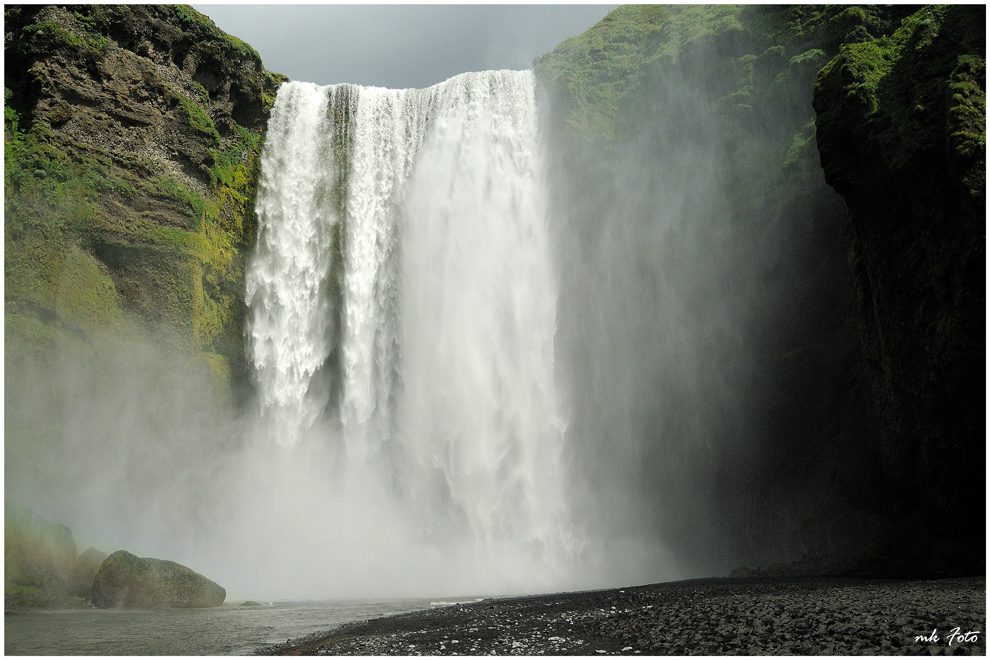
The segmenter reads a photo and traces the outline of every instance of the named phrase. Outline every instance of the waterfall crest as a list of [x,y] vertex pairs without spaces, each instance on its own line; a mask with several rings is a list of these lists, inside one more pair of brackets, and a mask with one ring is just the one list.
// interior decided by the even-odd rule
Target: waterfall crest
[[[387,494],[418,540],[432,547],[457,548],[479,565],[498,564],[503,578],[517,572],[531,591],[535,575],[551,581],[576,546],[565,509],[563,451],[565,425],[554,385],[554,344],[557,286],[550,251],[537,131],[533,73],[526,71],[466,73],[427,89],[390,90],[349,85],[319,86],[291,81],[280,88],[269,124],[258,197],[259,241],[246,277],[249,312],[249,356],[255,367],[261,413],[268,439],[290,452],[309,443],[333,446],[335,466],[327,472],[350,484],[360,474],[360,488]],[[342,499],[353,504],[358,498],[349,490]]]

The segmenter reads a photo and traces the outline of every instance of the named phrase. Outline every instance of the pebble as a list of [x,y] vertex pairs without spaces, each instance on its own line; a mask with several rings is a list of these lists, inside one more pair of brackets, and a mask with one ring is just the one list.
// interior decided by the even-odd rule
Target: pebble
[[[842,578],[781,578],[759,577],[692,580],[616,590],[489,600],[456,608],[439,608],[357,623],[258,651],[262,654],[412,655],[415,649],[435,649],[430,654],[454,654],[454,643],[469,643],[471,655],[572,655],[591,654],[703,655],[750,654],[820,655],[885,654],[986,655],[986,601],[984,577],[921,581],[901,581]],[[957,625],[962,633],[972,631],[971,641],[946,640]]]

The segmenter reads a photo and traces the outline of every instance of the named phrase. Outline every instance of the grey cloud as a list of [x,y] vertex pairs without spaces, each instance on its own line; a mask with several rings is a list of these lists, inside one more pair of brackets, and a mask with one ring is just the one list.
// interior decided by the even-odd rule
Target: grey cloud
[[221,5],[194,5],[196,9],[210,17],[221,29],[249,43],[259,52],[267,68],[294,79],[323,84],[346,82],[396,88],[429,86],[462,72],[503,68],[528,69],[534,57],[548,52],[568,36],[583,33],[616,5]]

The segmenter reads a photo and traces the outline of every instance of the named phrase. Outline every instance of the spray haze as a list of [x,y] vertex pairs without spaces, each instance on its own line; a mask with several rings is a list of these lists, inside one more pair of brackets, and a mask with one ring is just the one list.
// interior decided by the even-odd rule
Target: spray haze
[[213,394],[209,370],[202,364],[190,363],[187,353],[167,350],[132,328],[113,334],[94,333],[87,341],[67,340],[42,360],[8,339],[5,352],[5,502],[35,507],[53,518],[71,523],[82,546],[93,544],[111,551],[125,547],[135,552],[192,559],[219,526],[223,518],[225,474],[241,433],[227,402]]
[[[306,460],[285,475],[289,482],[308,485],[280,495],[293,501],[290,511],[312,510],[315,515],[281,536],[325,539],[297,557],[321,556],[329,572],[321,584],[340,584],[333,574],[345,566],[355,592],[375,591],[378,581],[404,593],[524,590],[553,577],[570,550],[561,490],[561,421],[556,418],[552,351],[555,299],[536,149],[536,118],[532,73],[504,71],[462,75],[426,90],[390,90],[344,85],[326,87],[290,82],[279,91],[266,146],[259,200],[261,240],[247,279],[252,343],[262,409],[274,441],[293,448],[275,462],[294,464],[297,446]],[[283,560],[294,552],[294,541],[278,553]],[[383,563],[395,573],[382,576]],[[340,350],[331,356],[335,336]]]
[[[118,359],[80,355],[76,369],[129,375],[93,393],[83,385],[92,375],[62,382],[60,396],[80,403],[60,411],[63,426],[49,452],[75,456],[61,496],[37,500],[53,479],[24,479],[22,499],[46,502],[45,511],[95,535],[108,529],[103,542],[187,562],[237,594],[290,598],[522,592],[576,584],[573,568],[583,558],[564,497],[563,420],[559,414],[554,369],[556,286],[549,246],[532,72],[466,73],[429,89],[407,90],[285,83],[278,94],[264,151],[258,201],[259,245],[247,269],[248,345],[257,383],[257,412],[239,418],[211,397],[208,383],[167,365],[158,379],[122,345]],[[79,437],[98,452],[71,453]],[[117,420],[90,418],[116,408]],[[103,498],[119,505],[100,508]]]
[[[842,327],[849,310],[843,247],[836,226],[842,201],[825,186],[820,170],[799,181],[779,165],[795,134],[814,116],[795,79],[792,93],[772,98],[761,112],[725,101],[736,87],[736,72],[719,67],[720,54],[702,41],[644,77],[640,87],[621,101],[615,119],[617,137],[611,149],[597,150],[547,121],[551,144],[552,224],[561,277],[558,341],[561,373],[568,384],[570,421],[569,449],[574,454],[577,507],[597,533],[647,548],[636,574],[647,579],[724,574],[742,563],[759,564],[800,559],[810,548],[801,532],[802,507],[821,495],[818,470],[831,470],[801,447],[821,423],[834,429],[835,418],[819,417],[806,406],[813,397],[834,397],[821,384],[835,381],[844,368],[841,358],[830,364],[805,364],[794,356],[830,345],[833,356],[855,351],[855,337]],[[650,548],[668,551],[673,562],[648,562]],[[550,108],[561,99],[547,97]]]
[[[837,378],[842,365],[803,375],[788,348],[836,331],[826,317],[844,308],[842,246],[804,256],[799,217],[826,217],[839,206],[824,184],[811,214],[779,191],[789,186],[777,163],[811,109],[782,97],[770,121],[716,101],[732,89],[727,71],[711,71],[716,54],[700,47],[625,98],[615,118],[620,136],[611,146],[591,145],[560,129],[558,99],[539,97],[532,71],[471,72],[421,90],[283,83],[269,119],[257,205],[258,245],[246,268],[247,343],[258,399],[238,410],[214,391],[205,371],[139,341],[107,340],[63,353],[48,367],[7,353],[7,500],[35,506],[99,546],[176,559],[220,582],[234,598],[309,598],[518,593],[641,583],[726,572],[738,563],[792,560],[806,550],[799,532],[801,478],[813,498],[820,490],[814,467],[783,473],[799,443],[777,440],[805,434],[798,410],[823,372]],[[810,280],[822,285],[814,299],[801,298]]]

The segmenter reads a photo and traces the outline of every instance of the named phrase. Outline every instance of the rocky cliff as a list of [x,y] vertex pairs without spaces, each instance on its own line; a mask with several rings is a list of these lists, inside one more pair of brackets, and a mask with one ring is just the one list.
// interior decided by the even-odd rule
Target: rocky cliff
[[82,607],[89,601],[91,588],[99,567],[106,555],[93,547],[76,557],[76,546],[71,530],[66,526],[50,522],[30,509],[14,507],[5,508],[5,540],[4,551],[5,607]]
[[[578,412],[572,426],[601,446],[586,476],[593,483],[613,464],[642,478],[639,494],[656,512],[653,525],[702,571],[732,559],[756,565],[801,560],[789,570],[924,574],[980,572],[983,566],[984,162],[983,7],[850,6],[626,6],[534,62],[551,109],[546,129],[560,156],[550,169],[563,191],[551,204],[557,214],[576,219],[562,288],[561,355],[583,372],[598,352],[612,361],[591,369],[575,408],[600,411],[599,420]],[[589,311],[633,320],[621,328],[600,320],[585,336],[567,336],[568,318],[587,319]],[[619,465],[623,430],[644,440],[630,465]],[[625,356],[611,336],[632,340],[639,349]],[[618,277],[615,265],[632,262],[639,275]]]
[[105,331],[154,331],[159,337],[208,366],[221,390],[243,373],[243,261],[255,234],[253,199],[266,116],[281,77],[265,71],[258,54],[245,43],[220,31],[209,19],[186,6],[121,5],[5,6],[5,318],[8,342],[44,353],[60,340]]
[[985,7],[939,6],[924,8],[907,17],[893,35],[850,42],[818,74],[814,94],[821,163],[829,183],[845,197],[849,212],[845,219],[859,315],[859,333],[878,419],[887,505],[898,520],[896,539],[902,550],[888,561],[951,574],[961,566],[981,567],[985,550],[985,96]]

